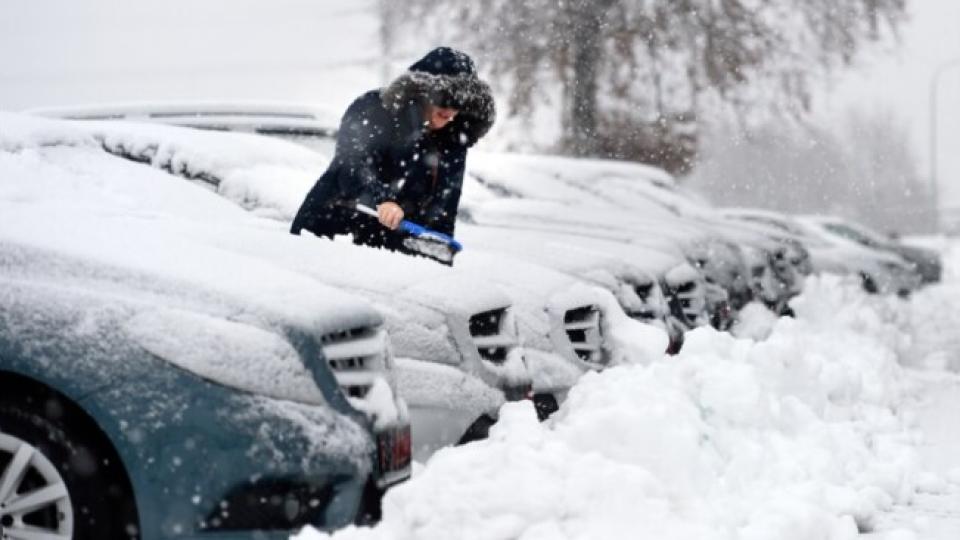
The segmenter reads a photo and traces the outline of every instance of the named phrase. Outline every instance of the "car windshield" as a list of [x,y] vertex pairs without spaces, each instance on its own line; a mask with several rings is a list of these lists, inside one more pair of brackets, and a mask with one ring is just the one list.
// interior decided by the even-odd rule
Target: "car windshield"
[[826,230],[836,235],[869,247],[881,247],[882,244],[875,239],[852,228],[841,224],[832,223],[828,223],[823,225]]
[[257,133],[262,135],[274,137],[298,144],[304,146],[321,154],[329,158],[333,156],[336,148],[336,141],[334,136],[286,131],[258,129]]

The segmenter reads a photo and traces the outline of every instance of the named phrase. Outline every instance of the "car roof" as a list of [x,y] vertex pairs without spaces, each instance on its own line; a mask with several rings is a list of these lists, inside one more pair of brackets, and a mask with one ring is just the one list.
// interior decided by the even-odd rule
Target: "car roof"
[[268,129],[302,130],[332,136],[336,133],[339,123],[339,116],[329,107],[298,103],[262,101],[245,101],[182,100],[178,101],[138,101],[37,108],[29,109],[26,113],[52,118],[80,120],[126,120],[208,128],[253,131]]

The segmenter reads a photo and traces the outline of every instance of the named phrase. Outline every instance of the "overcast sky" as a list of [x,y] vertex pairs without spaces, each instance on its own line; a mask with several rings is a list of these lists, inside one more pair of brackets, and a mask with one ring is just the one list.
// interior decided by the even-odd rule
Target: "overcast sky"
[[[381,82],[382,73],[373,0],[175,0],[154,1],[114,0],[1,0],[0,11],[0,109],[17,110],[30,107],[126,100],[177,99],[262,99],[314,102],[341,109],[357,94]],[[929,94],[931,75],[939,64],[960,56],[960,0],[910,0],[914,11],[913,20],[903,31],[903,48],[896,55],[885,51],[865,60],[855,73],[823,91],[819,111],[827,116],[847,105],[890,108],[907,119],[925,172],[929,153]],[[940,173],[942,190],[953,200],[960,200],[960,70],[946,71],[941,86]]]
[[[908,0],[912,11],[910,23],[903,29],[902,46],[896,51],[880,51],[863,59],[857,69],[842,78],[841,82],[828,88],[822,96],[820,114],[827,115],[834,114],[843,107],[855,106],[889,109],[902,116],[908,123],[925,179],[929,177],[931,96],[932,77],[937,68],[953,60],[960,60],[960,0]],[[960,206],[960,64],[943,72],[939,82],[938,117],[938,177],[943,202],[948,205]]]

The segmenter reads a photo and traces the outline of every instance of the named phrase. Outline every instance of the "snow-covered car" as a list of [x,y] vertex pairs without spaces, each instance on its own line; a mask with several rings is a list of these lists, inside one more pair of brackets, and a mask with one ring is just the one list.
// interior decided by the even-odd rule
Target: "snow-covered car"
[[[501,167],[495,159],[496,168],[477,171],[468,162],[468,175],[465,181],[463,205],[471,222],[482,226],[554,232],[572,237],[609,240],[633,245],[635,250],[645,247],[660,252],[672,252],[680,255],[703,272],[706,282],[706,305],[711,319],[722,328],[731,321],[730,296],[738,297],[750,293],[745,273],[728,269],[743,269],[742,260],[728,240],[713,234],[702,224],[682,218],[650,202],[644,204],[652,209],[650,214],[629,212],[597,198],[577,185],[564,182],[550,173],[555,165],[549,160],[560,159],[564,165],[570,159],[538,157],[546,163],[517,171]],[[484,195],[471,199],[467,197],[472,182],[478,184]],[[629,262],[641,266],[644,256],[638,259],[630,258]],[[523,175],[530,170],[539,170],[539,175]],[[517,158],[511,155],[506,162],[513,163]]]
[[787,234],[803,244],[810,254],[810,263],[816,272],[856,276],[868,292],[906,294],[918,287],[920,279],[918,274],[900,257],[891,253],[879,252],[830,234],[814,224],[783,214],[766,210],[738,208],[727,208],[722,211],[725,216],[775,228],[779,234]]
[[[644,237],[611,225],[602,217],[592,217],[582,224],[568,215],[578,211],[559,201],[527,199],[524,194],[496,181],[487,182],[472,172],[465,176],[458,234],[471,242],[493,251],[506,251],[516,256],[542,262],[551,267],[603,285],[616,295],[626,313],[648,323],[662,319],[673,337],[677,329],[676,321],[689,329],[706,323],[706,314],[698,311],[706,306],[706,282],[700,277],[692,281],[674,282],[673,278],[682,275],[691,277],[695,274],[679,267],[689,266],[689,261],[670,236]],[[664,279],[668,272],[672,277],[670,284]],[[676,296],[677,290],[683,290],[682,298]]]
[[[801,243],[783,234],[778,235],[770,232],[767,228],[748,222],[717,216],[704,219],[726,238],[735,242],[748,268],[751,281],[752,298],[762,302],[775,313],[789,313],[788,303],[790,299],[802,292],[804,276],[810,274],[808,253]],[[740,309],[745,304],[737,303],[735,308]]]
[[[305,524],[334,529],[377,510],[379,491],[410,476],[411,442],[406,406],[397,396],[392,353],[381,315],[363,300],[263,261],[196,242],[192,231],[226,221],[237,209],[229,204],[194,204],[178,195],[180,184],[168,182],[169,175],[107,155],[94,140],[56,123],[0,114],[0,313],[0,527],[10,538],[169,538],[176,537],[285,538]],[[176,213],[165,212],[160,201],[181,206]]]
[[[532,383],[524,362],[509,297],[482,276],[466,276],[431,262],[338,242],[310,242],[287,234],[289,220],[313,181],[314,167],[322,168],[327,161],[320,154],[290,143],[249,134],[209,132],[171,126],[117,122],[73,121],[68,126],[90,138],[107,153],[187,178],[194,182],[179,181],[176,199],[154,201],[154,207],[175,214],[184,208],[226,205],[233,211],[208,227],[186,226],[183,232],[215,249],[232,251],[247,257],[255,257],[367,299],[385,316],[385,327],[392,339],[399,388],[409,407],[413,433],[415,458],[422,461],[439,447],[483,436],[504,402],[529,397]],[[172,177],[163,175],[155,181],[168,183]],[[282,220],[259,220],[258,215]],[[213,197],[204,187],[224,197]]]
[[318,106],[298,103],[258,101],[148,101],[142,102],[108,103],[91,105],[36,108],[25,112],[51,118],[81,120],[121,120],[156,123],[212,130],[260,134],[298,143],[327,155],[332,155],[339,123],[339,115],[330,109]]
[[[401,389],[410,404],[416,456],[424,457],[441,445],[457,441],[491,422],[504,399],[517,399],[529,392],[532,377],[533,390],[541,397],[549,395],[560,399],[584,371],[599,369],[625,355],[617,347],[639,341],[617,339],[619,329],[629,325],[622,310],[603,289],[584,285],[583,280],[534,264],[473,248],[458,256],[455,270],[380,250],[360,249],[346,242],[294,238],[284,232],[306,189],[298,172],[269,178],[262,175],[271,171],[261,166],[258,179],[251,176],[249,166],[243,175],[232,162],[252,160],[296,162],[296,172],[317,160],[237,134],[203,133],[169,127],[115,122],[83,122],[76,124],[96,138],[107,151],[138,161],[147,161],[176,174],[196,180],[259,215],[282,218],[279,223],[260,223],[226,239],[210,236],[209,241],[261,257],[372,299],[384,313],[399,360]],[[446,374],[475,377],[482,384],[437,381],[442,367],[452,367]],[[682,283],[688,312],[697,308],[698,289]],[[423,425],[445,423],[441,437],[425,438]],[[431,422],[421,422],[422,404],[435,410],[439,401],[446,409],[430,412]],[[450,409],[467,411],[461,418],[474,422],[457,423]],[[665,341],[640,355],[654,354],[667,348]],[[285,195],[300,187],[299,197],[293,200]],[[433,365],[415,364],[402,359],[415,358]],[[494,391],[476,392],[483,384]],[[242,149],[254,145],[249,154]]]
[[518,335],[518,317],[523,317],[512,305],[512,298],[506,294],[487,276],[459,272],[426,260],[375,249],[359,248],[351,243],[288,235],[286,222],[257,222],[234,228],[230,238],[224,239],[215,234],[202,233],[205,242],[250,256],[259,257],[342,290],[346,290],[370,300],[384,316],[396,356],[399,389],[409,406],[413,430],[415,459],[424,460],[440,447],[485,436],[503,402],[529,398],[532,382],[524,360],[525,351]]
[[[684,330],[698,326],[705,317],[705,283],[683,258],[644,248],[639,250],[628,244],[600,239],[559,234],[555,232],[513,228],[487,227],[461,222],[457,225],[458,237],[472,248],[479,248],[492,253],[500,253],[548,267],[604,288],[614,295],[625,313],[635,320],[665,329],[671,340],[669,350],[679,350]],[[690,272],[670,272],[676,268],[688,267]],[[689,276],[690,281],[674,279],[682,275]],[[627,259],[640,261],[643,266],[637,266]],[[642,251],[634,257],[630,255],[631,251]]]
[[[560,203],[537,217],[563,216],[567,220],[581,223],[594,234],[601,229],[604,221],[630,225],[631,230],[641,233],[630,238],[633,243],[668,240],[701,270],[708,282],[710,310],[714,325],[723,328],[732,322],[731,314],[745,305],[754,295],[748,279],[741,247],[748,246],[766,252],[771,268],[776,274],[776,290],[763,291],[763,296],[776,299],[771,307],[785,306],[789,298],[799,293],[802,281],[797,275],[805,273],[792,265],[791,261],[804,261],[802,248],[769,242],[757,233],[727,221],[696,194],[682,190],[664,170],[635,163],[594,159],[588,160],[548,156],[501,154],[482,154],[468,166],[472,175],[491,192],[507,198],[525,198]],[[618,209],[623,212],[612,221],[609,216],[589,216],[588,207]],[[537,213],[528,209],[518,212],[514,213]],[[775,282],[767,280],[765,285],[774,286]]]
[[921,276],[923,283],[932,283],[939,282],[942,276],[942,264],[940,254],[935,250],[928,248],[907,245],[887,237],[864,225],[836,216],[804,216],[817,224],[827,231],[858,243],[869,248],[895,253],[914,265],[915,269]]

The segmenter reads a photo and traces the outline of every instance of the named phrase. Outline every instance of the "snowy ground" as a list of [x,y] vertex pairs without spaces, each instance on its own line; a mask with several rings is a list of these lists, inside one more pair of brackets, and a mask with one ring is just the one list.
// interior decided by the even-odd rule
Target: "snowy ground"
[[[755,317],[740,335],[768,336],[758,342],[708,330],[693,332],[682,354],[647,365],[624,366],[583,377],[559,413],[547,423],[539,425],[529,404],[507,404],[489,440],[437,452],[410,481],[386,495],[383,521],[374,529],[352,528],[332,535],[337,539],[584,539],[607,538],[782,540],[907,540],[960,538],[960,375],[960,308],[960,245],[943,244],[948,266],[945,283],[923,291],[909,301],[865,296],[854,286],[831,277],[811,280],[805,293],[795,301],[796,320]],[[293,538],[311,540],[329,536],[307,529]]]
[[945,280],[942,285],[922,291],[913,301],[911,315],[913,343],[910,351],[903,359],[904,364],[922,370],[910,373],[920,386],[920,392],[910,410],[915,417],[915,428],[920,437],[917,443],[918,460],[927,474],[912,504],[898,507],[882,518],[878,533],[871,537],[880,540],[922,539],[927,540],[954,540],[960,537],[960,412],[960,310],[960,244],[934,240],[925,244],[943,250],[947,263]]

